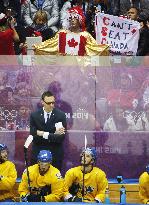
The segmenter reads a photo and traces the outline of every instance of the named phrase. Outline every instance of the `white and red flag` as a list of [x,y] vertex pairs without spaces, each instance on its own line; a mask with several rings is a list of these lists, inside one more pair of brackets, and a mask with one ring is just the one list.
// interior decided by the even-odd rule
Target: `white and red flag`
[[59,53],[71,55],[82,56],[84,56],[86,52],[85,51],[86,42],[86,38],[83,36],[79,34],[71,33],[60,32],[59,35]]

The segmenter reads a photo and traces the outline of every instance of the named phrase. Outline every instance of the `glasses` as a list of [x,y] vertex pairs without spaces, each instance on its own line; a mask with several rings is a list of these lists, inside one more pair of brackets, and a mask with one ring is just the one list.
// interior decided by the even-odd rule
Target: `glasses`
[[51,102],[46,102],[43,100],[47,105],[51,105],[50,104],[54,105],[55,103],[55,101]]

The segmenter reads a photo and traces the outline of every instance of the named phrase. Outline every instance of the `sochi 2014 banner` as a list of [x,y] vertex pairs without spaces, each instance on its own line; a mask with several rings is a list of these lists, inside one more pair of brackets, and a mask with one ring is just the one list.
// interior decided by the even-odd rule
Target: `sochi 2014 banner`
[[138,22],[128,19],[121,17],[110,15],[102,13],[98,13],[95,18],[95,25],[96,35],[96,39],[99,44],[109,44],[110,46],[110,51],[113,53],[121,54],[126,55],[135,55],[137,51],[138,45],[139,35],[139,31],[140,25]]

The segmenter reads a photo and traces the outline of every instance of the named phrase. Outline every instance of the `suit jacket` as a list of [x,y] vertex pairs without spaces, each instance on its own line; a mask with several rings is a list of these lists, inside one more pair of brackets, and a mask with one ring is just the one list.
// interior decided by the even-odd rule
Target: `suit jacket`
[[[61,155],[62,153],[62,143],[64,139],[65,135],[54,134],[55,130],[56,130],[55,125],[55,123],[60,122],[62,122],[63,125],[66,129],[66,118],[65,113],[60,110],[56,108],[54,108],[51,114],[50,118],[50,122],[47,127],[47,125],[45,122],[44,116],[44,112],[42,108],[37,111],[32,113],[31,112],[30,121],[30,134],[33,135],[33,144],[37,146],[41,147],[45,149],[49,149],[52,153],[56,153],[56,155]],[[49,134],[48,139],[44,139],[43,137],[37,135],[37,130],[48,132],[49,132]]]

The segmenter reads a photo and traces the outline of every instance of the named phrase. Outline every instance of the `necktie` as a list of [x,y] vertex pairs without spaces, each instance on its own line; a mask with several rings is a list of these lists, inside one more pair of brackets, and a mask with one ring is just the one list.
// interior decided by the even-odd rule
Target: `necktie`
[[47,113],[47,120],[46,124],[49,125],[50,121],[50,115],[51,114]]

